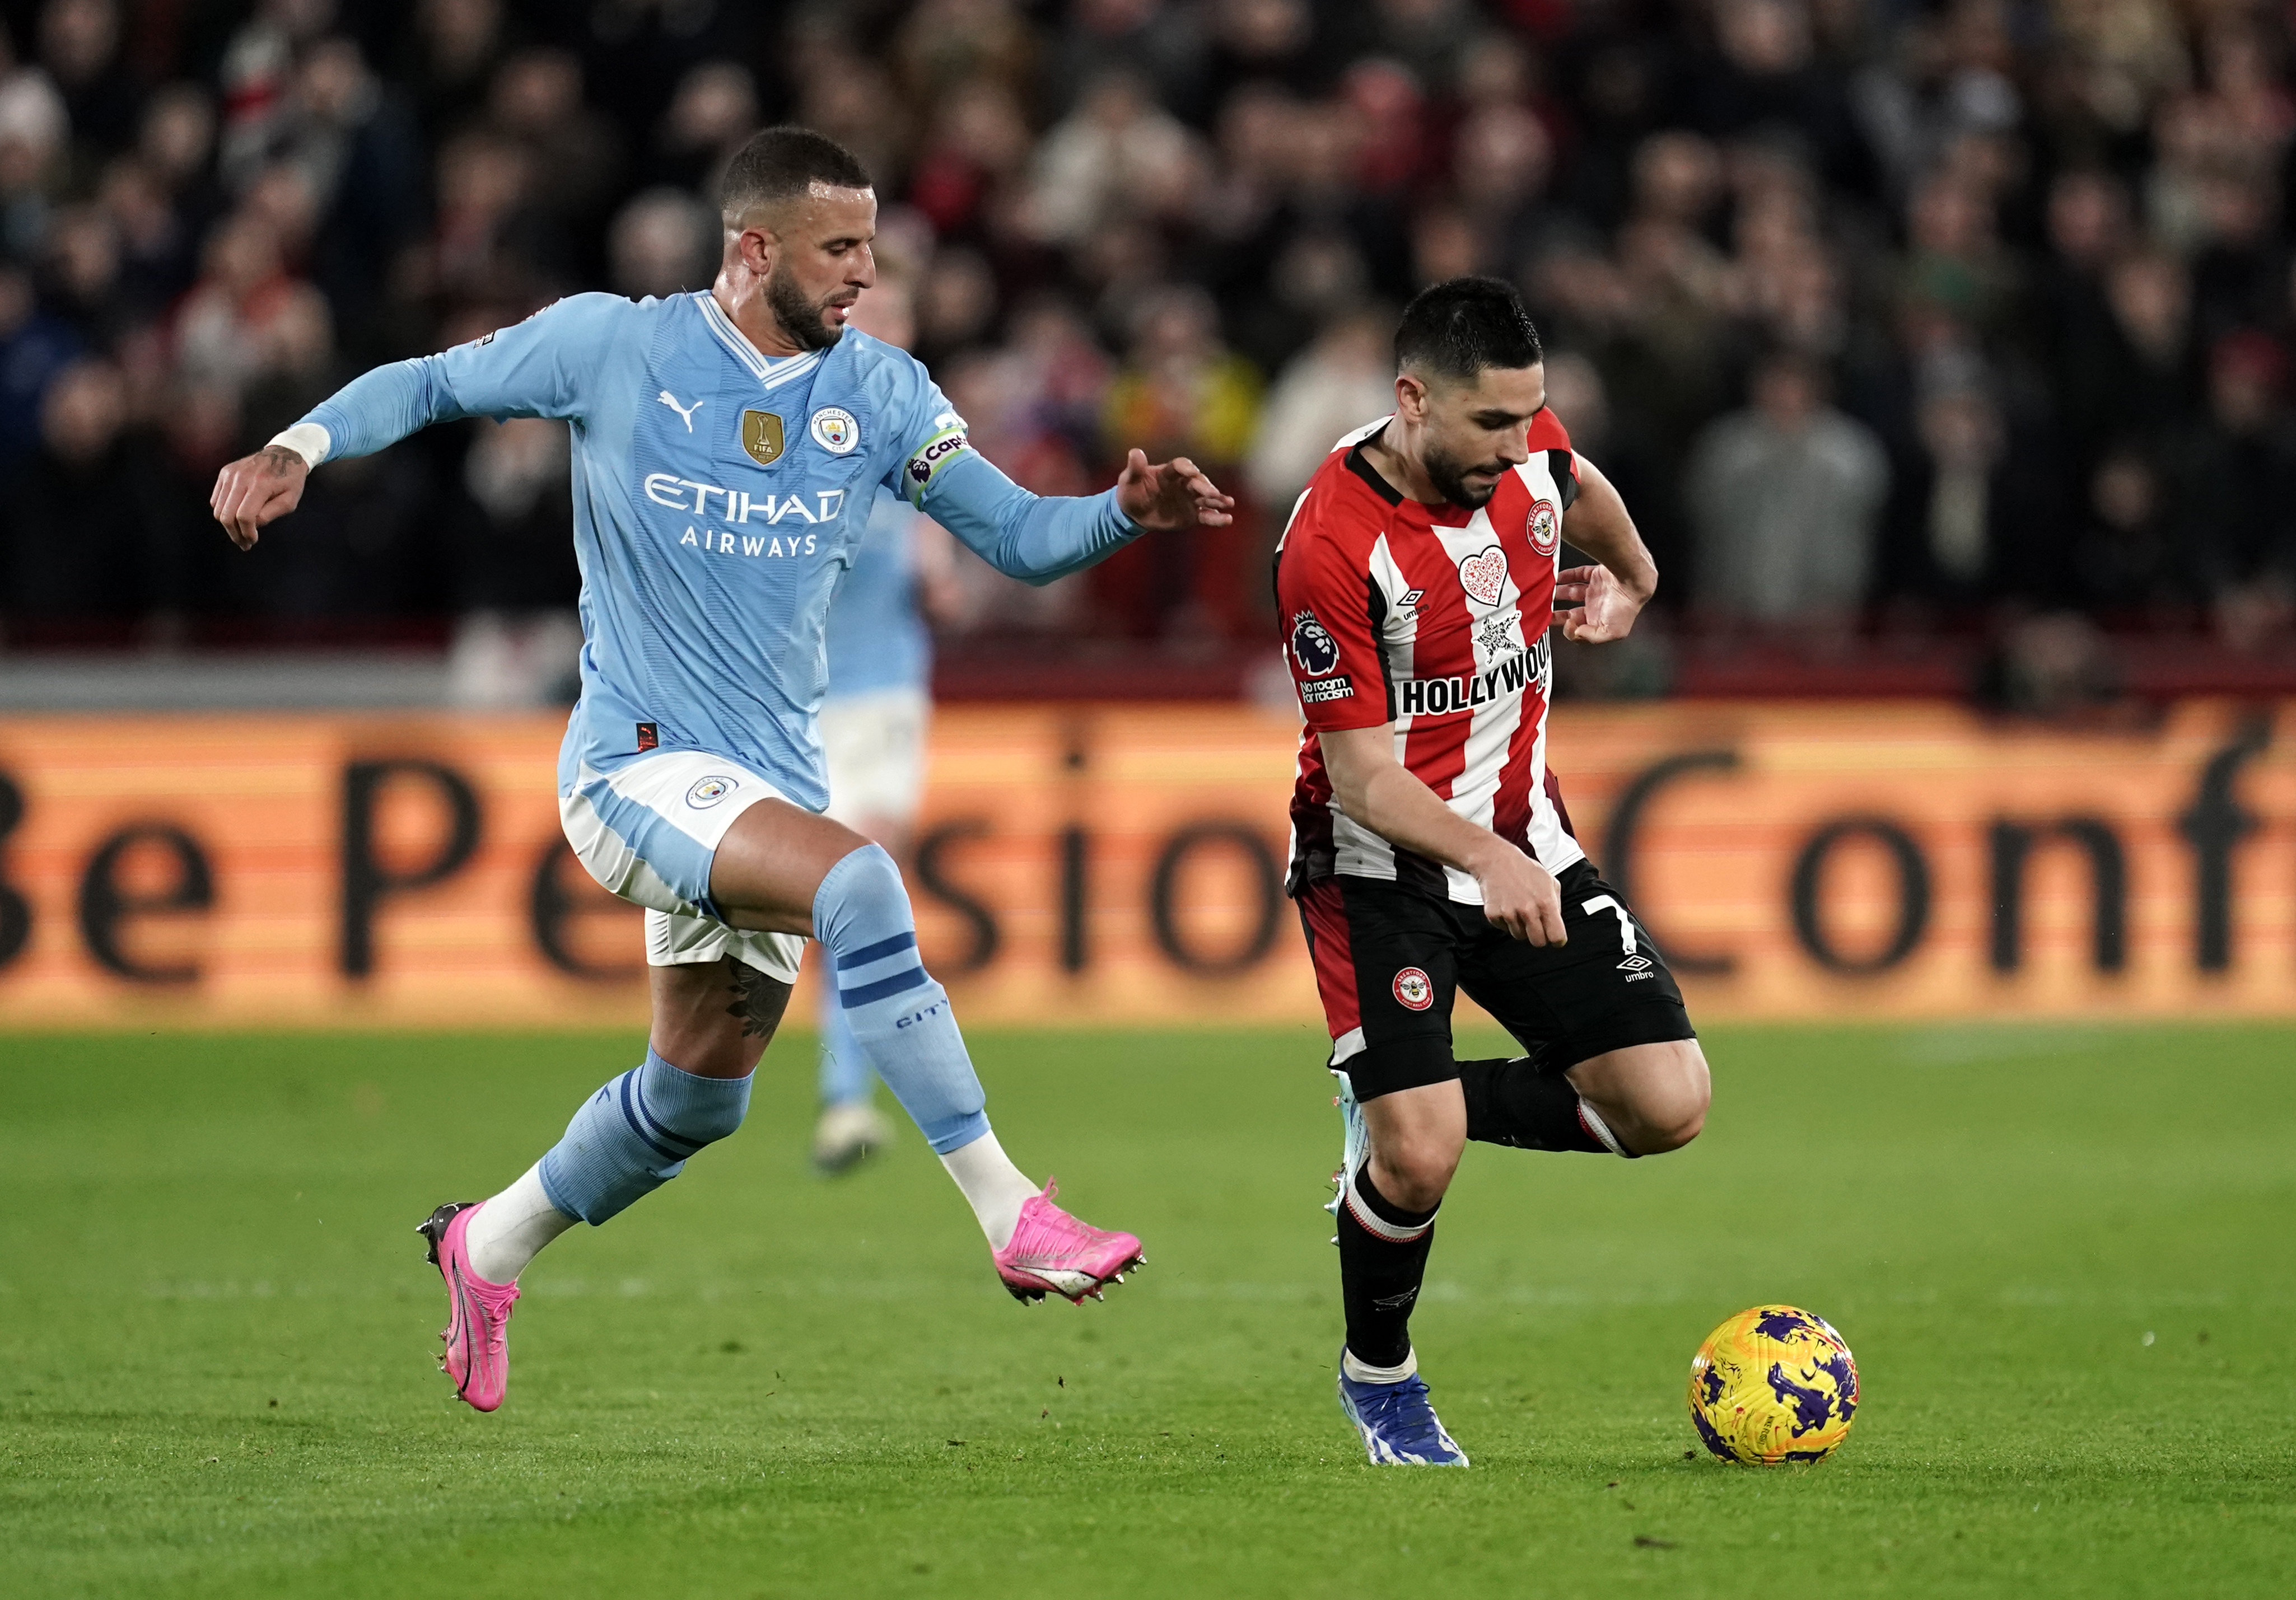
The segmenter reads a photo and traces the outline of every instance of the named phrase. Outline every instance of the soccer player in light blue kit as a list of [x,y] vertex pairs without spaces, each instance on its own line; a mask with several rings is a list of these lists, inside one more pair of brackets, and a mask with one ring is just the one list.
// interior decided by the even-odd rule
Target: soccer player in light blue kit
[[647,1057],[582,1104],[561,1140],[510,1187],[485,1202],[443,1204],[422,1227],[451,1297],[444,1366],[465,1401],[492,1411],[506,1389],[506,1327],[525,1264],[577,1220],[603,1224],[742,1121],[755,1065],[784,1010],[805,935],[822,943],[850,1027],[976,1212],[1003,1283],[1021,1300],[1092,1294],[1140,1259],[1136,1237],[1093,1229],[1059,1209],[1000,1149],[946,994],[920,965],[909,901],[890,855],[820,813],[826,798],[814,719],[824,685],[823,617],[880,485],[898,489],[999,570],[1040,584],[1089,566],[1144,531],[1226,525],[1234,503],[1185,459],[1153,466],[1136,449],[1114,489],[1089,499],[1037,498],[971,450],[964,425],[914,357],[845,327],[853,305],[873,282],[876,202],[866,172],[848,151],[808,130],[778,127],[752,137],[726,171],[722,269],[711,291],[636,303],[602,294],[578,295],[472,345],[370,371],[217,481],[210,509],[242,549],[296,505],[313,467],[377,451],[432,422],[473,416],[564,419],[571,428],[574,531],[582,575],[582,691],[561,751],[561,818],[578,857],[603,886],[646,908],[652,1016]]

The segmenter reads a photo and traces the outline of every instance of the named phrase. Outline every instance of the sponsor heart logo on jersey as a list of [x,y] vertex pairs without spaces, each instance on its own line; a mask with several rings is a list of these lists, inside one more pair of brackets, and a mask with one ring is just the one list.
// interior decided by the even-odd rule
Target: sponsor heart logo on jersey
[[1559,512],[1551,502],[1541,500],[1534,503],[1529,517],[1527,529],[1529,539],[1535,551],[1541,555],[1552,555],[1559,543]]
[[1508,575],[1507,560],[1503,551],[1496,546],[1490,546],[1477,554],[1460,559],[1459,569],[1463,588],[1469,596],[1484,605],[1496,605],[1499,603]]
[[1396,973],[1391,985],[1394,997],[1399,1004],[1414,1012],[1426,1010],[1432,1004],[1433,993],[1431,979],[1424,971],[1414,967],[1407,967]]

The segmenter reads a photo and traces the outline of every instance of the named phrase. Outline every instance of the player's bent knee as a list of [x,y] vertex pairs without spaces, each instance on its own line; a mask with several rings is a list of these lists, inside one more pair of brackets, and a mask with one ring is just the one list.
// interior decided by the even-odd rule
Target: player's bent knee
[[1598,1112],[1626,1149],[1638,1156],[1662,1154],[1682,1147],[1700,1135],[1711,1098],[1709,1068],[1695,1040],[1630,1047],[1582,1062],[1570,1074],[1590,1106]]
[[1395,1204],[1413,1211],[1429,1210],[1439,1204],[1456,1172],[1461,1152],[1460,1146],[1434,1137],[1390,1141],[1379,1148],[1374,1175],[1383,1194]]
[[728,1098],[711,1104],[685,1108],[674,1121],[663,1123],[668,1131],[701,1147],[723,1139],[736,1132],[745,1120],[748,1101],[746,1097],[737,1099]]
[[1697,1109],[1675,1117],[1644,1122],[1636,1131],[1633,1141],[1636,1147],[1636,1154],[1644,1155],[1665,1154],[1682,1147],[1693,1140],[1702,1130],[1705,1112],[1702,1104]]
[[1632,1140],[1638,1155],[1657,1155],[1677,1149],[1694,1140],[1702,1131],[1710,1102],[1710,1084],[1702,1057],[1694,1057],[1680,1070],[1655,1083],[1644,1085],[1635,1098]]
[[824,876],[817,890],[814,908],[816,935],[825,947],[836,948],[840,932],[849,927],[898,927],[914,929],[914,915],[906,889],[892,857],[880,845],[871,843],[858,847],[839,860]]
[[752,1082],[750,1076],[716,1077],[691,1073],[649,1048],[646,1062],[629,1075],[623,1114],[644,1140],[665,1155],[684,1155],[733,1135],[745,1121]]

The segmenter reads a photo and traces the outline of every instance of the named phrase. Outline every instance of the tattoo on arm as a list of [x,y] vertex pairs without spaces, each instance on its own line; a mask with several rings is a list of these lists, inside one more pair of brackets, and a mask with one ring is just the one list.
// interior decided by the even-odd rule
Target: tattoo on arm
[[792,987],[778,981],[737,959],[727,957],[731,984],[735,998],[726,1009],[726,1014],[742,1021],[742,1036],[770,1039],[783,1015]]

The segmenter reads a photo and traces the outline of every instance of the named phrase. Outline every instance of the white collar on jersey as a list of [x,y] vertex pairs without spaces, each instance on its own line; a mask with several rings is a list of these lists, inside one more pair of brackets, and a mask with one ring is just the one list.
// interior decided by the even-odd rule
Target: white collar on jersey
[[709,290],[695,291],[693,297],[702,310],[705,321],[720,342],[757,377],[765,389],[771,390],[803,376],[820,364],[825,353],[817,350],[794,356],[774,358],[765,355],[731,320]]

